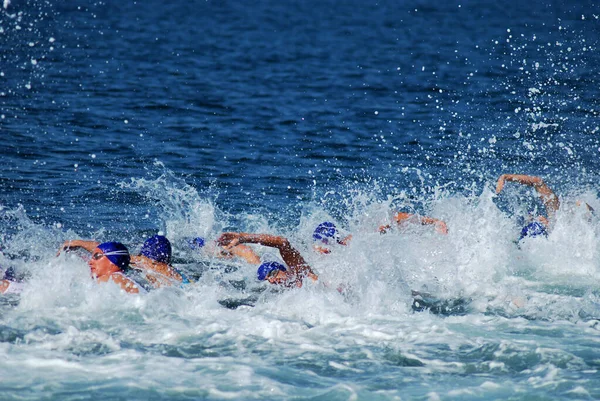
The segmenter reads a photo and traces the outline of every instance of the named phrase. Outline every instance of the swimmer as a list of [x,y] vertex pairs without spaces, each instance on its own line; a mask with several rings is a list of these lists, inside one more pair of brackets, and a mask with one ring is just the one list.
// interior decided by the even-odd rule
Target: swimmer
[[332,250],[332,246],[340,245],[346,246],[352,240],[352,234],[342,238],[334,223],[325,221],[319,224],[313,232],[313,242],[314,240],[313,249],[317,252],[323,254],[329,254]]
[[212,242],[207,243],[203,237],[196,237],[190,241],[190,246],[195,249],[199,249],[207,253],[212,256],[222,259],[232,259],[237,258],[250,264],[260,264],[262,259],[249,247],[241,244],[231,247],[223,247],[218,245],[218,243]]
[[[330,254],[334,246],[339,245],[347,246],[352,238],[352,234],[342,238],[334,223],[325,221],[317,226],[313,234],[313,249],[317,252],[323,254]],[[448,234],[447,224],[444,221],[429,217],[399,212],[394,217],[395,222],[399,225],[407,223],[426,225],[431,225],[435,226],[436,231],[442,234]],[[391,229],[391,225],[383,225],[378,228],[381,234],[385,233]]]
[[[133,256],[130,258],[131,268],[142,271],[150,284],[155,288],[176,283],[189,283],[188,278],[169,264],[171,259],[172,250],[171,245],[167,238],[163,236],[156,235],[146,240],[138,256]],[[79,240],[71,240],[65,242],[59,251],[64,250],[83,249],[91,253],[99,244],[97,241]]]
[[125,291],[129,293],[136,293],[145,292],[145,290],[135,282],[126,276],[123,272],[129,267],[130,257],[128,250],[123,244],[116,242],[106,242],[96,246],[91,252],[92,256],[88,262],[93,278],[100,283],[112,281],[118,285]]
[[[444,221],[431,217],[425,216],[420,216],[417,214],[398,212],[393,219],[395,223],[399,226],[403,226],[407,223],[412,224],[419,224],[423,226],[434,226],[436,231],[441,234],[448,234],[448,227]],[[379,227],[379,232],[384,234],[392,227],[388,224],[387,224]]]
[[[503,189],[506,182],[516,182],[523,185],[533,187],[539,196],[546,210],[546,216],[540,215],[532,218],[522,229],[520,234],[519,241],[526,237],[535,237],[541,235],[547,236],[549,232],[552,228],[556,219],[556,214],[560,207],[560,202],[558,197],[552,190],[540,177],[514,174],[504,174],[499,177],[496,186],[496,194],[499,194]],[[590,214],[594,212],[593,208],[585,202],[583,202]],[[575,205],[579,206],[583,203],[578,201]]]
[[155,288],[176,283],[189,284],[191,282],[187,276],[171,265],[172,251],[171,243],[165,236],[159,235],[154,235],[146,240],[143,245],[138,256],[131,256],[131,262],[132,268],[142,270],[145,274],[147,279]]
[[218,237],[217,244],[227,249],[246,243],[251,244],[257,244],[278,249],[283,260],[287,267],[277,262],[267,262],[260,265],[257,271],[257,278],[261,281],[265,280],[272,284],[277,284],[289,288],[298,287],[302,287],[304,280],[309,279],[313,281],[317,281],[318,277],[304,259],[298,250],[291,245],[287,239],[283,237],[264,234],[256,234],[227,232]]
[[[393,218],[394,222],[399,226],[402,226],[408,223],[412,224],[429,225],[434,225],[436,232],[444,235],[448,233],[448,229],[446,224],[444,221],[426,216],[422,216],[415,214],[406,213],[402,212],[398,212]],[[383,234],[387,232],[391,227],[391,225],[387,224],[379,227],[379,231]]]
[[535,237],[541,235],[547,236],[551,225],[554,221],[557,212],[560,206],[559,199],[540,177],[512,174],[504,174],[499,177],[496,186],[496,194],[500,193],[504,187],[506,182],[516,182],[520,184],[529,186],[534,188],[545,206],[546,212],[546,216],[539,216],[535,217],[522,228],[519,239],[520,240],[526,237]]
[[17,279],[13,268],[9,267],[4,273],[3,278],[0,282],[0,293],[5,294],[17,294],[21,293],[24,287],[23,283],[19,282]]
[[[23,276],[16,273],[14,267],[10,266],[3,272],[0,282],[0,294],[19,294],[23,291],[24,287],[23,280]],[[4,256],[4,255],[0,248],[0,255]],[[0,271],[2,268],[0,265]]]

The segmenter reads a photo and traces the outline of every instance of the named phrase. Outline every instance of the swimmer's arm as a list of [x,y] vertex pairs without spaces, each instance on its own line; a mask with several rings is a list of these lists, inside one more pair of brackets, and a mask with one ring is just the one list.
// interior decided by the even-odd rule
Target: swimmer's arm
[[9,287],[10,285],[10,281],[6,280],[0,280],[0,293],[5,293]]
[[145,277],[150,284],[153,288],[160,288],[162,287],[164,283],[161,281],[155,276],[151,274],[147,274],[146,277]]
[[540,197],[545,206],[548,215],[548,219],[551,220],[559,209],[560,205],[559,199],[551,189],[540,177],[534,176],[514,174],[502,174],[497,181],[496,190],[497,194],[501,192],[504,186],[506,181],[515,182],[524,185],[530,186],[534,188]]
[[91,253],[100,243],[95,241],[77,240],[68,240],[70,241],[65,241],[58,251],[57,256],[59,255],[61,251],[65,250],[66,251],[80,249],[84,249]]
[[420,224],[425,225],[433,225],[438,233],[444,234],[448,234],[448,229],[446,224],[444,221],[430,217],[424,216],[420,217],[419,216],[420,222]]
[[[398,212],[393,218],[393,219],[398,225],[406,221],[416,215],[412,214],[400,212]],[[379,230],[382,234],[387,232],[387,230],[391,229],[391,225],[390,224],[386,224],[379,227]]]
[[[441,220],[425,216],[420,216],[413,214],[400,212],[395,215],[393,219],[397,224],[401,224],[408,221],[417,223],[423,225],[434,225],[437,232],[443,234],[447,234],[448,232],[447,226],[445,222]],[[389,225],[383,225],[379,227],[379,232],[384,233],[392,227]]]
[[261,260],[259,256],[249,247],[244,245],[237,245],[228,250],[230,253],[244,260],[248,263],[253,264],[260,264]]
[[164,263],[157,262],[150,259],[144,256],[131,256],[131,264],[133,268],[137,268],[141,270],[146,270],[158,273],[173,279],[180,281],[182,281],[181,275],[176,272],[172,267]]
[[352,240],[352,236],[351,234],[341,239],[343,240],[338,241],[339,244],[347,246],[346,245]]
[[217,241],[222,246],[231,248],[240,244],[247,243],[258,244],[278,249],[283,260],[297,276],[308,276],[316,280],[317,275],[303,258],[298,250],[292,246],[288,240],[283,237],[266,234],[234,233],[223,233]]
[[546,185],[540,177],[518,174],[502,174],[498,179],[496,187],[496,192],[497,194],[501,192],[506,182],[515,182],[524,185],[530,186],[536,188],[544,186],[547,187]]
[[125,291],[129,293],[139,293],[139,290],[135,284],[132,280],[120,274],[114,274],[116,275],[111,275],[111,279],[117,284]]

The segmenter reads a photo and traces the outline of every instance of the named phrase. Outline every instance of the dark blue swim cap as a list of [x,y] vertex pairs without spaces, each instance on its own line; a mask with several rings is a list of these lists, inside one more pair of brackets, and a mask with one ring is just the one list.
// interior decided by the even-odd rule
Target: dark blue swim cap
[[266,278],[272,271],[277,270],[286,271],[286,268],[281,263],[275,262],[265,262],[261,264],[257,270],[257,277],[259,281],[262,281],[266,279]]
[[535,237],[541,235],[547,236],[548,234],[546,227],[539,222],[535,221],[529,223],[523,227],[520,234],[519,241],[526,237]]
[[190,247],[195,248],[201,248],[205,246],[205,242],[204,238],[200,237],[195,237],[197,238],[194,238],[189,241]]
[[330,222],[323,222],[317,226],[313,234],[313,241],[319,241],[323,243],[328,245],[333,240],[338,241],[339,235],[338,231],[334,223]]
[[145,241],[140,252],[140,255],[154,260],[160,262],[168,264],[171,262],[172,250],[170,242],[165,236],[158,235],[154,235]]
[[116,242],[106,242],[97,246],[110,261],[121,269],[127,268],[130,262],[130,255],[126,247],[122,243]]
[[5,270],[3,278],[4,280],[15,281],[16,281],[16,277],[14,268],[11,266]]

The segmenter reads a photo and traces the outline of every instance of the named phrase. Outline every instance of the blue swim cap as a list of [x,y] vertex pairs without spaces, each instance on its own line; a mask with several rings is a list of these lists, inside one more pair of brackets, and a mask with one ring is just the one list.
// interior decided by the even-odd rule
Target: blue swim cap
[[266,278],[272,271],[277,270],[286,271],[286,268],[281,263],[275,262],[265,262],[261,264],[257,270],[257,277],[259,281],[262,281],[266,279]]
[[5,270],[3,278],[4,280],[15,281],[16,281],[16,277],[14,268],[11,266]]
[[97,246],[110,261],[121,269],[127,268],[130,262],[130,256],[128,251],[126,247],[122,243],[116,242],[106,242]]
[[190,247],[195,248],[201,248],[205,246],[205,242],[204,238],[200,237],[195,237],[197,238],[194,238],[189,241]]
[[539,222],[535,221],[529,223],[523,227],[520,234],[519,241],[526,237],[535,237],[541,235],[548,236],[547,230],[545,226]]
[[330,222],[323,222],[317,226],[313,234],[313,241],[319,241],[325,244],[330,244],[330,241],[333,240],[338,241],[339,235],[338,231],[334,223]]
[[154,235],[146,240],[143,245],[140,251],[140,255],[141,255],[154,260],[158,262],[169,264],[171,260],[172,252],[170,241],[164,236],[158,235]]

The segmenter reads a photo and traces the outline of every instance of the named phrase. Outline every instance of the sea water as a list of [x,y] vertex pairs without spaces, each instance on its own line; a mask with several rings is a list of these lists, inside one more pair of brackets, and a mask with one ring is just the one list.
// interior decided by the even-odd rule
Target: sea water
[[[577,204],[583,201],[600,211],[598,192],[600,8],[594,1],[490,2],[294,1],[82,1],[5,0],[0,5],[0,267],[12,267],[25,281],[23,293],[0,296],[0,400],[173,400],[274,399],[347,400],[600,399],[600,248],[600,221]],[[196,279],[193,285],[158,289],[142,295],[125,294],[114,285],[92,282],[84,251],[56,254],[63,241],[76,238],[123,241],[135,255],[146,238],[161,232],[174,244],[174,265]],[[224,231],[258,232],[286,236],[319,275],[319,282],[286,291],[255,281],[256,267],[237,261],[221,261],[189,248],[188,240],[199,235],[213,241]],[[558,194],[562,205],[550,236],[515,242],[528,212],[546,212],[533,190],[509,182],[499,196],[495,193],[496,178],[505,172],[538,175]],[[312,232],[321,221],[331,221],[353,241],[322,256],[312,250]],[[381,236],[378,227],[389,222],[396,211],[432,216],[448,223],[447,236],[427,226],[407,225]],[[411,290],[441,301],[460,300],[462,306],[448,313],[415,312]],[[262,260],[280,260],[275,250],[253,245]]]

